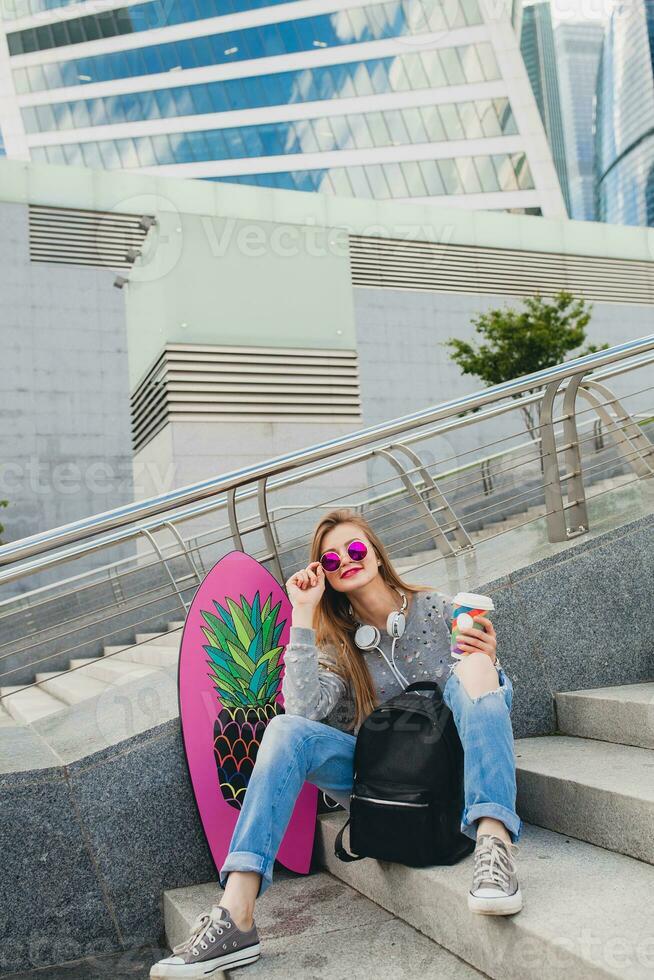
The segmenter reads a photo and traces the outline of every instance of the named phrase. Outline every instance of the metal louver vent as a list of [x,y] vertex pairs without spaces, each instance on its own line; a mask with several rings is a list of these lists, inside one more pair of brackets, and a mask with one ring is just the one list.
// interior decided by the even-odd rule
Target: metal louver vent
[[169,344],[132,395],[131,404],[133,445],[136,452],[145,445],[170,422],[239,421],[310,421],[361,422],[357,353],[350,350],[294,349],[262,347],[209,346]]
[[116,268],[131,268],[133,260],[128,254],[130,250],[140,250],[147,232],[140,215],[29,205],[29,225],[30,259],[35,262],[42,262]]
[[532,295],[537,292],[550,296],[564,288],[584,299],[608,302],[654,304],[654,261],[648,261],[457,245],[350,235],[350,256],[353,285],[372,288],[450,292],[510,294],[521,296]]

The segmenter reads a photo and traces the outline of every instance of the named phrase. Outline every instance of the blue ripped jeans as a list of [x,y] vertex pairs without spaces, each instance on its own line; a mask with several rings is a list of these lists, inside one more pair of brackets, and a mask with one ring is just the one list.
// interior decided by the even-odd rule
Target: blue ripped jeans
[[[220,885],[225,888],[228,874],[231,870],[254,871],[262,874],[259,897],[272,883],[274,861],[304,781],[313,783],[349,810],[349,799],[353,786],[353,760],[356,737],[326,724],[296,715],[281,714],[273,718],[266,728],[231,841],[228,854],[219,872]],[[500,687],[475,698],[469,696],[457,674],[451,670],[443,692],[443,699],[452,712],[464,751],[464,807],[461,818],[461,832],[476,840],[476,820],[482,817],[496,818],[505,825],[514,843],[520,839],[522,823],[516,812],[516,782],[513,734],[510,715],[514,687],[501,667],[496,665]]]

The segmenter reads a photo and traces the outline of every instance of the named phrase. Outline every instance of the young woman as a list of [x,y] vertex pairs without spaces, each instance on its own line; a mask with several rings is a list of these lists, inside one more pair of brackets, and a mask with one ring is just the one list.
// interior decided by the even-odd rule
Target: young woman
[[[288,579],[286,586],[293,610],[282,688],[286,711],[268,723],[219,879],[224,890],[219,903],[195,921],[191,936],[151,969],[151,977],[200,978],[211,972],[251,963],[261,954],[254,916],[255,900],[272,884],[274,861],[304,781],[312,782],[348,809],[353,780],[353,756],[358,728],[373,708],[415,680],[430,679],[442,684],[444,701],[452,711],[464,750],[464,804],[460,831],[476,840],[472,884],[467,901],[472,912],[503,915],[518,912],[523,905],[513,855],[523,825],[516,812],[515,756],[510,715],[513,687],[496,658],[496,633],[488,617],[476,617],[485,630],[463,630],[457,641],[465,656],[459,661],[450,655],[451,599],[433,588],[408,585],[396,573],[380,539],[364,519],[350,510],[336,510],[325,516],[314,530],[309,564]],[[378,649],[364,652],[355,645],[354,634],[361,623],[376,626],[382,636]],[[405,606],[406,628],[394,651],[386,627],[388,614]]]

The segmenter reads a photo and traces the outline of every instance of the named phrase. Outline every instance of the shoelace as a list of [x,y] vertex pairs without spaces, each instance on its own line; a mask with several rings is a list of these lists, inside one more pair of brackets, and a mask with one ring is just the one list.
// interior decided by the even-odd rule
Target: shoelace
[[[214,905],[209,913],[201,914],[197,916],[192,925],[192,932],[188,939],[173,947],[173,953],[177,954],[186,952],[193,948],[197,943],[202,941],[210,929],[215,929],[219,934],[223,931],[220,925],[227,925],[227,921],[224,917],[223,910]],[[210,940],[213,941],[213,937],[209,936]]]
[[483,835],[475,851],[475,867],[473,885],[473,890],[477,889],[485,882],[498,886],[507,891],[509,875],[515,872],[515,865],[513,859],[513,855],[519,852],[519,846],[513,843],[507,844],[503,841],[490,835]]

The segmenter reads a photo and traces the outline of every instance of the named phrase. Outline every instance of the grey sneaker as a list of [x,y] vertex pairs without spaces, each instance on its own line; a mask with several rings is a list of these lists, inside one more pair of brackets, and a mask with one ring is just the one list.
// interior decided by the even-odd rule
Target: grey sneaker
[[249,931],[241,931],[234,923],[228,910],[217,904],[209,913],[198,916],[193,924],[193,930],[189,938],[173,948],[173,955],[158,962],[150,969],[150,978],[167,978],[178,977],[187,980],[199,980],[214,973],[254,962],[260,955],[260,943],[255,923]]
[[468,906],[470,910],[477,913],[495,915],[506,915],[518,912],[522,907],[522,896],[518,885],[517,874],[512,852],[517,851],[519,847],[514,843],[507,844],[495,835],[484,834],[478,835],[474,856],[473,882],[468,897]]

